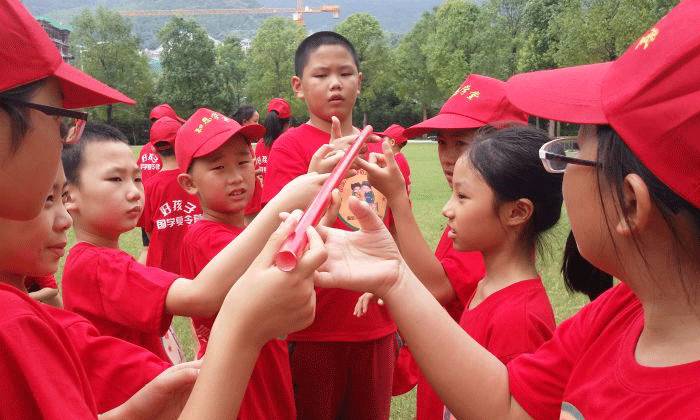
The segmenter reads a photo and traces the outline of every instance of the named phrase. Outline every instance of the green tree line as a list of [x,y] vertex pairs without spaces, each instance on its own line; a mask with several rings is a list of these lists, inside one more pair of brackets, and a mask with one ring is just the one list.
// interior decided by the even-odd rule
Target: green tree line
[[[505,80],[514,73],[613,60],[676,4],[679,0],[487,0],[480,5],[464,0],[446,0],[442,5],[422,15],[410,32],[401,35],[384,32],[375,17],[366,13],[352,14],[333,29],[344,35],[355,45],[365,78],[354,116],[356,125],[371,124],[380,130],[395,122],[407,126],[432,116],[469,73],[477,73]],[[155,72],[150,68],[139,38],[134,35],[130,20],[101,6],[94,10],[86,9],[74,19],[71,40],[76,66],[104,82],[126,93],[137,101],[137,107],[117,105],[90,110],[91,118],[117,125],[138,143],[147,142],[149,125],[147,118],[149,110],[158,103],[167,102],[184,118],[200,107],[209,107],[230,115],[241,103],[257,106],[264,118],[267,102],[275,96],[290,100],[296,122],[304,122],[307,117],[305,105],[294,97],[290,83],[294,72],[293,57],[296,47],[308,34],[306,30],[285,17],[271,17],[261,24],[247,53],[242,52],[239,39],[230,36],[217,46],[203,28],[193,21],[177,17],[170,19],[157,33],[163,49],[160,57],[161,71]]]

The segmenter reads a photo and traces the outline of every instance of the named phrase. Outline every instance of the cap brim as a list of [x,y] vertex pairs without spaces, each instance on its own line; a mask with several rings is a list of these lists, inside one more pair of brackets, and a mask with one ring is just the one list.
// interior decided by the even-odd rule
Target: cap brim
[[403,135],[408,138],[414,138],[438,130],[456,130],[478,128],[486,125],[486,123],[478,120],[461,115],[448,113],[443,113],[412,126],[404,130]]
[[80,71],[66,63],[61,63],[53,75],[59,79],[59,83],[63,94],[63,106],[67,109],[88,107],[109,104],[119,102],[130,105],[134,105],[135,101],[117,90],[112,88]]
[[266,130],[263,125],[255,124],[241,127],[239,130],[221,132],[213,137],[199,148],[192,156],[192,158],[196,158],[204,156],[214,151],[220,147],[234,136],[240,134],[247,138],[251,142],[256,139],[260,138],[265,135]]
[[532,72],[515,75],[508,80],[505,87],[508,100],[516,107],[529,114],[547,119],[579,124],[608,124],[604,113],[601,96],[601,87],[603,78],[607,74],[612,62],[603,63]]

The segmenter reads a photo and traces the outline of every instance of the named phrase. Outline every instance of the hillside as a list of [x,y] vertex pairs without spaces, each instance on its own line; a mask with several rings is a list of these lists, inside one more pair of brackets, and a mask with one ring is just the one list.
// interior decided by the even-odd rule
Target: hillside
[[[68,25],[72,18],[86,7],[95,7],[100,4],[116,10],[169,9],[199,8],[206,9],[271,7],[296,8],[296,0],[199,0],[195,6],[191,0],[24,0],[25,6],[36,16],[44,16]],[[334,19],[327,13],[305,14],[306,27],[311,31],[329,30],[349,15],[360,12],[366,12],[376,16],[385,31],[393,33],[404,33],[410,30],[423,13],[431,10],[440,4],[442,0],[307,0],[304,4],[311,8],[318,8],[324,4],[337,4],[341,7],[340,19]],[[233,34],[240,38],[252,38],[259,25],[268,15],[215,15],[194,17],[214,38],[221,39]],[[134,27],[134,33],[140,36],[146,48],[155,48],[158,44],[156,33],[169,18],[165,17],[136,17],[132,19]]]

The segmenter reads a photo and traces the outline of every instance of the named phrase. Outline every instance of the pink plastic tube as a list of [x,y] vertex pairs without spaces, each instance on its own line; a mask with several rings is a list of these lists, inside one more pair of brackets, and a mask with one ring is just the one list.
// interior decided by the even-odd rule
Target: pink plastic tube
[[335,167],[327,179],[322,186],[318,194],[307,208],[300,220],[295,230],[287,239],[282,246],[275,259],[277,267],[284,271],[291,271],[296,266],[298,257],[308,242],[306,231],[309,226],[314,226],[318,224],[330,201],[332,190],[336,188],[345,176],[353,161],[366,141],[367,137],[373,130],[372,126],[368,125],[364,127],[343,158]]

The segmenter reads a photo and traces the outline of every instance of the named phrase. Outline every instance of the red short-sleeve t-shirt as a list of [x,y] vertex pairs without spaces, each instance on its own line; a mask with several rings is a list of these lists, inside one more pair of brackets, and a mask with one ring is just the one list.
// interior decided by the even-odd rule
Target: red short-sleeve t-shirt
[[[240,408],[239,419],[295,419],[296,415],[289,360],[289,355],[286,341],[275,339],[265,344],[262,348],[250,379]],[[201,220],[189,227],[182,246],[180,262],[183,275],[193,279],[209,261],[242,232],[244,228],[227,225],[209,220]],[[210,331],[215,318],[192,318],[200,345],[199,358],[205,354]]]
[[635,349],[644,324],[644,316],[641,304],[635,294],[622,282],[600,296],[558,327],[552,339],[539,348],[535,353],[518,357],[508,364],[510,388],[512,395],[533,418],[590,419],[694,419],[698,417],[698,403],[700,392],[700,361],[669,367],[647,367],[639,365],[635,359]]
[[5,284],[0,284],[0,350],[3,359],[0,366],[0,419],[96,419],[98,413],[90,382],[81,355],[77,352],[70,335],[47,311],[50,307],[36,302],[17,289]]
[[162,168],[162,160],[159,155],[154,152],[150,143],[146,143],[142,148],[138,159],[138,163],[141,170],[142,180],[144,183],[152,176],[159,172]]
[[169,288],[179,276],[155,267],[148,267],[138,263],[132,256],[118,249],[100,247],[80,241],[70,251],[65,263],[62,282],[64,307],[83,316],[93,323],[101,334],[120,338],[150,350],[164,360],[170,361],[163,348],[160,337],[164,335],[172,321],[172,315],[165,311],[165,302]]
[[197,196],[188,194],[178,183],[177,178],[180,173],[178,169],[162,171],[152,176],[144,185],[145,199],[144,210],[138,223],[150,236],[149,247],[146,262],[146,266],[157,267],[173,273],[179,273],[179,249],[188,226],[200,219],[202,215],[202,210]]
[[[361,341],[377,339],[396,332],[396,328],[385,307],[377,305],[370,305],[366,314],[360,318],[353,316],[353,309],[361,293],[337,289],[317,289],[316,317],[311,326],[288,337],[293,341]],[[270,151],[262,198],[263,204],[268,202],[291,180],[307,172],[312,156],[323,144],[327,144],[330,140],[329,134],[308,124],[304,124],[284,132],[275,142]],[[359,225],[347,207],[347,200],[350,195],[354,195],[374,208],[387,225],[391,224],[391,217],[386,198],[369,184],[366,173],[359,171],[357,175],[343,180],[340,186],[342,202],[338,218],[333,227],[349,230],[356,229]],[[381,152],[381,144],[368,144],[369,152]]]

